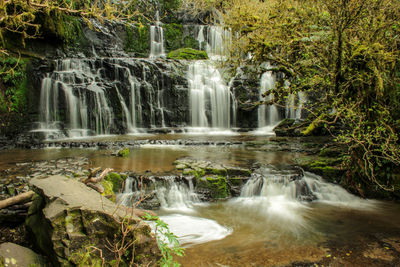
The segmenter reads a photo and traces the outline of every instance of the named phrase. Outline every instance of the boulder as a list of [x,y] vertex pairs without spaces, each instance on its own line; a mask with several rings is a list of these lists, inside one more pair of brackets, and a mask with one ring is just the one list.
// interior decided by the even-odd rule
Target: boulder
[[28,266],[50,266],[43,257],[37,254],[30,249],[21,246],[13,243],[2,243],[0,246],[0,265],[7,267],[16,266],[21,266],[19,267]]
[[[103,262],[109,263],[119,259],[128,266],[133,257],[134,263],[140,265],[155,265],[159,257],[159,250],[149,225],[136,216],[102,196],[82,183],[63,176],[52,176],[44,179],[35,178],[29,182],[37,194],[30,209],[26,223],[28,228],[34,236],[38,247],[47,255],[54,266],[67,266],[80,264],[91,265]],[[129,243],[133,244],[122,251],[120,259],[115,251]]]

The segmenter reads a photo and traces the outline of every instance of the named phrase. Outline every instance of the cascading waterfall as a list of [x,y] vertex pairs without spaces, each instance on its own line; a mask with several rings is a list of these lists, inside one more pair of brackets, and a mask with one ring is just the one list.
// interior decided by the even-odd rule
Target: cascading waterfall
[[201,61],[197,61],[189,66],[188,74],[190,103],[191,111],[191,125],[194,127],[210,127],[224,129],[230,128],[231,122],[231,112],[236,112],[231,110],[235,106],[231,106],[233,95],[225,84],[218,70],[212,65],[207,62]]
[[[189,84],[189,101],[191,116],[191,126],[198,128],[206,128],[211,127],[215,129],[229,129],[233,123],[231,118],[235,118],[236,108],[234,96],[227,85],[218,69],[213,65],[213,61],[195,61],[189,67],[187,77]],[[206,40],[205,48],[210,59],[220,59],[227,54],[230,43],[230,31],[218,26],[208,26],[207,31],[207,38],[204,37],[204,26],[200,26],[197,38],[200,48]]]
[[307,101],[307,97],[305,93],[303,92],[298,92],[298,94],[290,94],[287,99],[286,104],[285,114],[286,118],[296,119],[299,120],[303,118],[303,108],[305,104]]
[[[209,57],[209,58],[214,59],[221,59],[220,58],[228,55],[232,39],[231,36],[231,31],[228,29],[224,28],[220,26],[208,26],[207,33],[207,41],[206,46],[205,48]],[[201,39],[201,37],[198,37],[197,40]]]
[[[46,138],[51,137],[61,137],[63,134],[54,135],[54,133],[60,133],[60,115],[61,111],[59,108],[64,102],[66,122],[65,128],[67,129],[66,134],[69,137],[79,137],[86,136],[91,130],[95,134],[108,134],[110,126],[112,125],[113,115],[112,111],[105,96],[103,88],[97,84],[98,77],[98,73],[91,71],[89,63],[82,60],[65,59],[56,61],[56,70],[49,74],[42,81],[40,103],[40,120],[39,127],[33,131],[44,132]],[[88,106],[88,102],[93,103],[94,108],[89,113]],[[87,93],[80,92],[79,88],[87,88]]]
[[157,197],[160,202],[162,209],[169,210],[174,210],[190,212],[194,204],[200,202],[197,195],[194,191],[193,183],[192,180],[188,180],[189,186],[185,184],[176,182],[172,179],[166,180],[166,185],[158,186],[156,189],[156,193]]
[[[280,121],[278,110],[275,105],[271,104],[272,105],[260,105],[258,108],[258,127],[262,129],[269,128],[267,129],[271,129]],[[260,89],[260,101],[273,101],[274,98],[272,94],[271,94],[266,97],[262,95],[271,90],[275,88],[276,79],[272,71],[268,71],[263,74],[261,78]]]
[[40,104],[40,115],[38,124],[32,132],[41,133],[47,139],[71,138],[114,133],[134,133],[141,132],[143,128],[170,127],[168,123],[172,122],[176,124],[184,123],[185,117],[170,113],[170,109],[176,107],[174,101],[169,98],[171,94],[175,93],[174,88],[167,88],[165,80],[178,70],[172,69],[162,69],[152,60],[124,58],[103,58],[93,59],[87,58],[85,59],[65,59],[55,61],[56,69],[46,74],[41,83]]
[[154,59],[165,56],[164,47],[164,40],[163,29],[160,25],[159,17],[159,13],[157,10],[156,15],[156,20],[155,25],[150,26],[150,59]]

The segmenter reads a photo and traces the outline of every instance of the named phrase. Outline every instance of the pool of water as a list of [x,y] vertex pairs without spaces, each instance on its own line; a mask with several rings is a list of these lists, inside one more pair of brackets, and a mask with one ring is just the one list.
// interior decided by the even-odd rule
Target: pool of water
[[[281,187],[269,187],[261,193],[247,195],[242,192],[241,197],[209,203],[191,203],[183,209],[160,209],[158,213],[178,236],[186,250],[186,257],[177,259],[184,266],[283,266],[307,262],[325,262],[333,266],[365,266],[373,263],[377,266],[391,266],[396,263],[396,257],[400,255],[395,248],[397,243],[400,253],[400,204],[388,202],[363,200],[349,194],[339,187],[331,184],[319,189],[322,198],[314,202],[300,201],[289,197]],[[272,147],[256,147],[248,142],[268,143],[270,136],[254,136],[246,134],[220,136],[172,134],[168,135],[136,135],[99,137],[88,140],[74,140],[74,142],[85,142],[90,141],[107,142],[137,140],[176,140],[241,142],[234,145],[223,146],[215,145],[179,145],[147,144],[131,147],[129,156],[124,158],[113,156],[114,150],[94,148],[52,148],[25,150],[17,149],[0,151],[0,170],[14,167],[16,163],[31,162],[80,157],[88,158],[88,167],[110,167],[117,171],[126,171],[138,173],[168,174],[176,172],[174,165],[175,160],[185,157],[256,169],[263,165],[273,169],[277,172],[284,171],[295,164],[295,159],[303,156],[304,152],[293,152],[298,150],[277,151]],[[368,252],[375,243],[386,253],[391,253],[395,260],[388,261]],[[285,143],[292,142],[294,148],[303,142],[296,139],[287,139]],[[394,242],[384,243],[394,237]],[[263,174],[267,180],[269,174]]]

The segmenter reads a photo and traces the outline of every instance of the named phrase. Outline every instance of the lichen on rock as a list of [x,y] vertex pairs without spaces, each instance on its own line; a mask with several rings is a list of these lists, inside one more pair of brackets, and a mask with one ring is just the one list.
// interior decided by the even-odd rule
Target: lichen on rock
[[[75,265],[80,263],[88,252],[92,261],[100,258],[99,250],[106,263],[112,262],[116,258],[116,254],[112,250],[112,246],[117,246],[124,236],[125,242],[133,242],[131,247],[125,251],[122,261],[128,265],[131,260],[130,251],[135,250],[135,264],[155,264],[159,257],[159,251],[155,240],[151,233],[149,225],[132,213],[110,201],[78,181],[61,176],[53,176],[43,179],[35,178],[31,180],[31,184],[38,194],[34,201],[27,220],[27,226],[34,235],[39,247],[50,259],[53,265]],[[127,229],[129,226],[129,231],[123,233],[122,229]],[[94,251],[89,248],[96,248]]]

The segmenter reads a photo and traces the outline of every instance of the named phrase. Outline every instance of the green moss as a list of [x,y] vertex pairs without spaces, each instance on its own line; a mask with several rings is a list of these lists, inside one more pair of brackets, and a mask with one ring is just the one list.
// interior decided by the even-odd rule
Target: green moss
[[243,184],[242,179],[243,178],[237,177],[231,177],[227,179],[229,180],[229,182],[234,186],[241,186]]
[[197,186],[201,188],[204,188],[209,190],[210,192],[210,196],[215,199],[219,199],[228,197],[228,187],[226,178],[222,176],[210,176],[208,177],[204,177],[198,180]]
[[111,183],[112,185],[112,191],[115,193],[119,192],[121,190],[123,182],[124,182],[124,178],[123,178],[117,173],[110,173],[105,177],[104,181],[107,181]]
[[182,47],[183,30],[183,26],[180,24],[170,23],[172,24],[167,24],[163,25],[164,32],[164,36],[166,47],[167,50],[170,51],[178,49]]
[[197,40],[191,36],[186,36],[183,41],[184,45],[184,47],[196,49],[199,49],[199,44]]
[[116,194],[113,189],[114,189],[114,187],[111,181],[103,180],[101,183],[104,189],[104,191],[102,195],[109,197],[110,197],[109,199],[114,202],[116,201]]
[[217,175],[226,176],[227,174],[227,170],[225,169],[206,169],[206,172],[209,173]]
[[135,26],[127,24],[126,27],[125,51],[129,53],[134,53],[136,56],[141,57],[146,57],[148,56],[150,47],[149,46],[149,38],[150,26],[148,25],[142,24],[138,24]]
[[82,24],[81,18],[77,17],[56,12],[57,11],[53,11],[48,14],[44,15],[43,22],[43,28],[44,36],[53,36],[62,41],[66,45],[74,47],[74,46],[85,45],[88,41],[83,37]]
[[182,59],[191,60],[208,59],[207,53],[204,51],[197,50],[189,48],[182,48],[170,52],[169,54],[168,52],[167,58],[171,59],[175,59],[177,60]]
[[200,178],[204,176],[206,173],[204,169],[199,169],[195,170],[191,169],[185,169],[182,174],[185,175],[192,175],[196,177],[196,178]]
[[2,91],[0,101],[0,110],[3,112],[14,112],[21,113],[26,111],[28,85],[26,69],[29,62],[28,59],[14,57],[0,57],[0,90]]
[[130,150],[129,148],[125,148],[123,149],[119,151],[118,151],[117,155],[120,157],[128,157],[130,154]]

